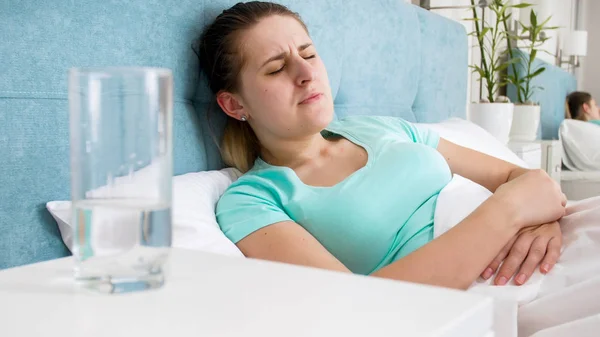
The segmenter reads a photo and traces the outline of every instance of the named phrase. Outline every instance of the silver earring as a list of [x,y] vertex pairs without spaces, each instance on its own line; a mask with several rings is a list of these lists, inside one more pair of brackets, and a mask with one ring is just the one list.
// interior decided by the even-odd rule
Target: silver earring
[[241,119],[242,122],[246,122],[247,120],[246,116],[244,114],[241,118]]

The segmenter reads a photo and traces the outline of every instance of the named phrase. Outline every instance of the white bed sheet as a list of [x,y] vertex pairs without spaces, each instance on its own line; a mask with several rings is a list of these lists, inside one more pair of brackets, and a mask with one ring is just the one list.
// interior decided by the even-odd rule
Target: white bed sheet
[[[508,285],[500,287],[492,285],[489,280],[476,282],[468,290],[494,297],[494,331],[496,337],[552,337],[571,336],[586,337],[599,336],[600,326],[600,197],[567,204],[567,214],[559,221],[563,232],[563,251],[558,263],[549,274],[543,275],[537,270],[528,282],[522,286]],[[434,218],[434,236],[438,236],[458,223],[492,194],[488,190],[469,180],[456,175],[439,195]]]
[[567,197],[568,200],[581,200],[598,196],[600,196],[600,171],[570,171],[566,170],[561,172],[561,187],[563,192]]

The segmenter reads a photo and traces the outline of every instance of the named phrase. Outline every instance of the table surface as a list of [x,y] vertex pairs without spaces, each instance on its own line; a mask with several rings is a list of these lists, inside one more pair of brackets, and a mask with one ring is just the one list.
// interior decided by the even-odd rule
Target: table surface
[[78,288],[72,280],[73,261],[71,257],[0,271],[0,336],[87,336],[220,336],[434,336],[455,337],[484,336],[492,329],[492,299],[475,294],[402,282],[249,259],[229,257],[196,251],[173,249],[166,268],[167,282],[161,289],[136,293],[105,295]]

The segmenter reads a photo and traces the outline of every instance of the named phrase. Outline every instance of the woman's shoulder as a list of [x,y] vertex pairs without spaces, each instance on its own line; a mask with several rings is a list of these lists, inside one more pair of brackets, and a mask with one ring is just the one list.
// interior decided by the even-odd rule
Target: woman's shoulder
[[362,116],[352,116],[341,118],[331,123],[327,130],[336,133],[349,134],[362,139],[370,139],[376,141],[384,136],[388,136],[406,141],[425,144],[435,148],[437,147],[439,140],[439,135],[431,130],[408,121],[400,117],[388,116],[360,115]]
[[251,170],[242,175],[228,187],[221,198],[221,200],[233,198],[238,199],[250,199],[254,198],[267,199],[279,199],[279,195],[281,194],[282,186],[289,184],[289,175],[284,168],[271,166],[263,164],[257,162]]
[[367,115],[355,115],[353,116],[348,116],[337,119],[332,122],[328,127],[337,128],[377,128],[385,130],[390,129],[395,129],[399,127],[409,127],[413,124],[400,117],[389,116]]
[[363,115],[357,115],[340,118],[332,122],[326,129],[332,132],[346,132],[352,134],[359,135],[363,134],[368,135],[377,135],[389,133],[396,135],[407,135],[410,139],[415,130],[415,126],[411,123],[399,117],[387,116]]

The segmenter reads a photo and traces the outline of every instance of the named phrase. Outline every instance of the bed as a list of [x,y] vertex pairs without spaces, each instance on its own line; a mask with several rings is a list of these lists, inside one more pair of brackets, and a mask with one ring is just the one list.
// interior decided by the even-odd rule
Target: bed
[[[175,0],[153,1],[141,0],[105,2],[90,0],[25,0],[17,2],[0,2],[0,35],[4,38],[0,48],[0,54],[4,67],[0,75],[0,229],[0,269],[63,257],[69,254],[56,222],[46,209],[46,203],[53,200],[69,200],[69,159],[67,69],[73,66],[139,65],[171,68],[174,75],[174,178],[213,173],[218,174],[223,166],[213,139],[219,137],[224,118],[217,110],[206,84],[198,75],[196,58],[191,47],[204,25],[224,9],[235,4],[238,0]],[[399,0],[286,0],[281,2],[301,14],[327,67],[337,116],[358,115],[384,115],[401,117],[409,121],[428,124],[465,117],[467,97],[467,35],[462,25]],[[196,189],[194,193],[174,201],[174,218],[178,211],[177,202],[187,203],[186,211],[208,209],[214,219],[214,203],[201,204],[193,201],[220,194],[227,184],[220,184],[221,191]],[[175,186],[192,187],[188,181],[180,179]],[[453,128],[458,140],[462,135],[459,129]],[[196,217],[192,225],[199,225],[203,219]],[[224,237],[216,226],[212,233]]]
[[[0,269],[67,256],[69,252],[62,241],[57,226],[45,206],[49,200],[69,200],[69,141],[67,87],[67,70],[74,66],[153,66],[171,68],[174,76],[174,175],[222,168],[222,163],[213,139],[219,138],[225,116],[218,112],[206,85],[199,75],[196,56],[192,49],[193,41],[198,38],[205,24],[224,9],[235,4],[237,0],[218,0],[212,1],[178,0],[152,1],[140,0],[112,2],[53,0],[25,0],[16,2],[0,2],[1,37],[0,58],[4,67],[0,75],[0,206]],[[327,68],[337,116],[368,114],[398,116],[413,122],[436,122],[452,117],[465,117],[467,97],[467,35],[462,25],[399,0],[364,1],[360,0],[287,0],[281,2],[302,15]]]
[[[541,121],[538,135],[541,140],[559,140],[559,129],[564,119],[565,110],[564,109],[566,96],[570,93],[577,90],[577,82],[574,75],[561,68],[536,58],[533,64],[534,68],[542,66],[547,69],[532,81],[532,86],[540,86],[545,89],[535,91],[532,99],[539,102],[541,106]],[[569,200],[579,200],[600,195],[600,171],[570,171],[563,166],[561,177],[561,186],[563,191]],[[516,99],[516,88],[509,84],[507,92],[508,97],[515,102]],[[517,73],[521,76],[523,76],[524,67],[516,67]],[[522,53],[522,51],[515,50],[516,53]]]
[[600,171],[575,171],[563,170],[561,174],[561,186],[562,190],[567,196],[569,200],[580,200],[588,198],[595,197],[600,195]]

